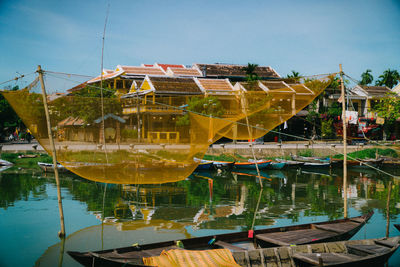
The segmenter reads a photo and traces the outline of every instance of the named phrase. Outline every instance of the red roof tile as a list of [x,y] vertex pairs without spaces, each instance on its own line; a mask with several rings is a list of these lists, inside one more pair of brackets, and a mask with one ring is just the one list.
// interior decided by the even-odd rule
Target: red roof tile
[[164,64],[156,63],[156,65],[160,67],[165,71],[167,71],[168,66],[169,67],[174,68],[185,68],[185,66],[180,64]]

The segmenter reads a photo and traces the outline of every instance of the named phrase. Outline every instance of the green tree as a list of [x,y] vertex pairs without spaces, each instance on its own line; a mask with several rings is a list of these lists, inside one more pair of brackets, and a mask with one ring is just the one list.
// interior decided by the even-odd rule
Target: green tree
[[246,72],[246,77],[247,81],[252,81],[259,80],[259,76],[258,75],[255,71],[258,66],[258,64],[254,64],[248,63],[248,65],[244,68]]
[[398,71],[396,70],[394,70],[388,69],[384,71],[382,75],[379,76],[379,80],[377,80],[375,84],[379,86],[386,86],[390,88],[392,88],[397,84],[400,79],[400,75]]
[[362,79],[359,84],[362,85],[366,85],[371,84],[374,78],[373,77],[371,73],[372,71],[369,69],[368,69],[360,75]]
[[381,117],[385,118],[385,121],[392,122],[393,122],[398,118],[400,117],[400,98],[396,93],[392,92],[390,92],[383,98],[374,106],[374,112],[375,112]]
[[292,70],[290,74],[287,75],[287,78],[297,78],[301,77],[300,73],[296,71]]
[[383,128],[387,136],[390,136],[390,132],[394,125],[396,119],[400,117],[400,100],[399,96],[395,93],[394,92],[390,92],[374,106],[374,112],[375,112],[381,117],[385,118],[385,122]]
[[[21,124],[21,120],[12,108],[8,101],[4,98],[3,94],[0,93],[0,141],[2,136],[6,137],[5,136],[7,133],[5,128],[18,126]],[[4,88],[7,89],[5,90],[15,91],[19,89],[19,88],[18,84],[17,86]]]
[[[189,100],[186,110],[196,112],[194,113],[199,113],[206,116],[210,116],[214,117],[219,118],[225,113],[225,110],[222,105],[220,101],[215,97],[208,97],[202,98],[198,97],[194,97]],[[189,114],[185,114],[185,115],[178,118],[176,122],[177,127],[178,126],[186,126],[190,124]]]

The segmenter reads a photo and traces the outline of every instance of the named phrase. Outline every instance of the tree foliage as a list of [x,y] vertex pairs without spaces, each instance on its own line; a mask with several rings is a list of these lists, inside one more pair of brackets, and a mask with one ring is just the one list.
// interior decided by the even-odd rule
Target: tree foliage
[[259,77],[257,73],[255,73],[255,71],[258,66],[258,64],[256,64],[248,63],[248,64],[245,68],[246,73],[246,77],[247,81],[252,81],[259,80]]
[[[18,126],[22,123],[20,119],[9,103],[1,93],[0,94],[0,138],[1,140],[1,136],[5,136],[7,133],[5,128]],[[7,87],[6,90],[15,91],[19,89],[19,85],[12,87]]]
[[[219,118],[225,113],[225,110],[222,105],[220,101],[215,97],[208,97],[202,98],[198,97],[194,97],[189,100],[186,110],[196,112],[194,113],[199,113],[203,115],[206,115],[214,117]],[[190,124],[189,115],[190,114],[185,114],[185,115],[178,118],[176,122],[177,127],[178,126],[186,126]]]
[[380,75],[378,80],[377,80],[375,84],[379,86],[386,86],[390,88],[393,88],[398,83],[400,79],[400,75],[398,71],[396,70],[394,70],[388,69],[384,71],[382,75]]
[[374,111],[381,117],[385,118],[385,121],[392,123],[398,118],[400,117],[400,97],[396,94],[394,92],[390,92],[383,98],[374,106]]
[[367,85],[372,83],[374,78],[373,77],[371,73],[372,71],[369,69],[366,70],[366,71],[361,74],[362,81],[361,79],[360,84],[361,85]]

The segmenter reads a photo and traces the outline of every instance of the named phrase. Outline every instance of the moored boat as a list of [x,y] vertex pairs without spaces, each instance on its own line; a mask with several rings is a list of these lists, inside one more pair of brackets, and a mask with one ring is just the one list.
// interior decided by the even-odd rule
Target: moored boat
[[194,162],[195,161],[199,162],[199,164],[196,168],[196,170],[213,170],[218,169],[229,170],[233,168],[234,164],[234,162],[221,161],[207,160],[194,158]]
[[[37,162],[38,165],[43,171],[48,172],[54,172],[54,165],[50,163]],[[67,169],[62,165],[58,163],[57,166],[58,172],[63,173],[68,172],[68,169]]]
[[308,163],[330,163],[330,159],[325,157],[307,157],[291,155],[292,160],[297,161]]
[[278,170],[279,170],[285,167],[286,163],[284,162],[271,162],[270,165],[267,166],[267,169]]
[[305,162],[291,160],[287,160],[278,158],[275,158],[275,161],[285,163],[285,166],[288,167],[297,167],[295,168],[303,166]]
[[257,163],[253,161],[243,162],[236,162],[234,163],[234,167],[238,169],[247,169],[256,170],[258,164],[258,169],[264,169],[268,167],[271,163],[271,160],[258,160]]
[[191,250],[203,250],[221,248],[226,248],[232,251],[240,251],[253,250],[259,247],[275,247],[283,245],[294,245],[309,244],[350,239],[369,219],[374,212],[371,212],[366,215],[339,220],[308,224],[272,228],[257,230],[251,233],[246,231],[209,236],[190,238],[177,241],[175,240],[163,242],[133,246],[92,252],[68,252],[73,258],[85,266],[122,266],[126,263],[140,265],[141,257],[158,256],[164,250],[184,248]]
[[11,166],[14,164],[10,162],[2,159],[0,159],[0,166]]

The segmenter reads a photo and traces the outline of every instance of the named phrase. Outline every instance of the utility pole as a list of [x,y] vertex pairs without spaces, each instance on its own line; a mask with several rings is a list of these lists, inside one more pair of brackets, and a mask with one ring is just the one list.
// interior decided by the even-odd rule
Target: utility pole
[[57,189],[58,204],[59,208],[60,218],[61,229],[59,233],[58,234],[60,238],[64,238],[65,236],[64,216],[63,214],[62,199],[61,194],[59,177],[57,163],[57,159],[56,150],[52,134],[50,118],[49,111],[47,103],[47,96],[44,82],[43,77],[43,72],[40,65],[38,65],[38,67],[37,71],[39,75],[39,78],[41,85],[43,100],[46,118],[48,134],[50,145],[50,149],[52,150],[52,154],[54,169],[55,176]]
[[341,90],[342,108],[342,120],[343,132],[342,130],[343,138],[343,153],[344,157],[343,162],[343,182],[344,202],[344,218],[347,218],[348,214],[347,207],[347,138],[346,117],[346,102],[344,85],[343,74],[342,66],[341,64],[339,65],[340,69]]

